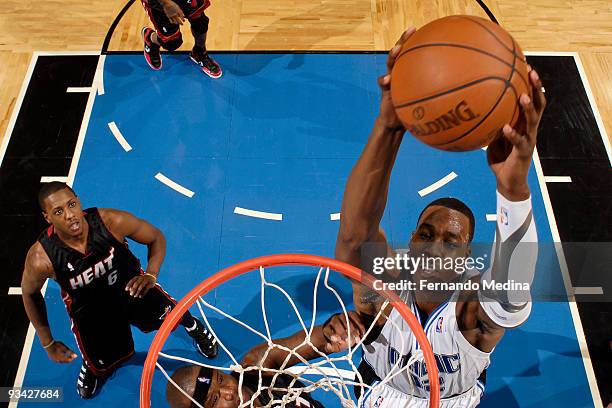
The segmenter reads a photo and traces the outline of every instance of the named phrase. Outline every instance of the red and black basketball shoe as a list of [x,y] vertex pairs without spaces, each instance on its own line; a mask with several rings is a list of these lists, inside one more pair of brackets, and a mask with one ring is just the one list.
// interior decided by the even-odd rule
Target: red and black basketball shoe
[[160,46],[156,44],[151,40],[151,35],[155,31],[147,27],[143,27],[142,31],[142,35],[144,44],[144,56],[148,64],[152,69],[156,70],[160,70],[162,67],[162,60],[160,50]]
[[194,47],[191,52],[190,55],[191,60],[199,66],[204,73],[212,78],[218,78],[222,76],[222,70],[218,63],[212,59],[206,51],[198,47]]

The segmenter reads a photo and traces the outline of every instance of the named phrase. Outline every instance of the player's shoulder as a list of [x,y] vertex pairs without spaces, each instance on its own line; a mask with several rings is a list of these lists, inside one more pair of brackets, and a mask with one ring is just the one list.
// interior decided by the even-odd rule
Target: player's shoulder
[[119,241],[123,241],[126,236],[130,236],[133,232],[141,226],[144,220],[141,219],[129,212],[123,210],[108,208],[100,208],[98,211],[103,224],[110,233]]
[[29,268],[35,272],[52,272],[52,266],[51,261],[47,253],[40,242],[36,241],[29,249],[26,256],[26,263],[29,267]]
[[108,231],[114,235],[116,239],[122,240],[123,234],[121,233],[122,227],[130,217],[134,217],[129,213],[122,210],[111,208],[98,208],[98,213],[102,222]]
[[129,219],[134,217],[132,214],[126,211],[112,208],[98,208],[97,210],[100,217],[104,224],[109,228],[119,225]]
[[97,208],[98,213],[103,220],[106,219],[111,219],[120,216],[123,211],[121,210],[116,209],[112,208]]

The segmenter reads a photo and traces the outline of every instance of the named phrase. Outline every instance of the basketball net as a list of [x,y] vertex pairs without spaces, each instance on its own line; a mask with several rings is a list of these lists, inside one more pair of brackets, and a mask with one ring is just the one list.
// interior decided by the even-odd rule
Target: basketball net
[[[408,307],[393,293],[378,291],[389,300],[383,303],[376,317],[358,342],[347,341],[348,346],[344,353],[336,353],[331,356],[316,347],[311,341],[317,315],[317,302],[321,281],[325,290],[329,291],[338,302],[347,329],[348,339],[354,339],[346,306],[337,291],[329,282],[330,270],[338,270],[338,266],[352,268],[350,275],[344,270],[339,271],[349,277],[364,283],[363,276],[372,278],[353,267],[330,259],[306,255],[296,255],[298,263],[289,259],[287,254],[270,257],[261,257],[258,268],[260,281],[260,304],[265,332],[260,331],[223,310],[210,304],[202,297],[207,291],[199,291],[210,279],[204,282],[184,298],[167,318],[153,342],[145,363],[141,387],[141,407],[149,407],[153,368],[157,367],[167,380],[192,402],[193,406],[204,408],[204,401],[197,401],[174,382],[158,360],[158,356],[199,366],[239,374],[238,382],[240,403],[238,408],[253,407],[256,399],[264,394],[269,402],[264,407],[284,407],[291,403],[299,402],[302,395],[319,389],[334,394],[342,407],[349,408],[361,407],[370,392],[374,393],[399,375],[406,375],[413,390],[416,388],[411,375],[407,371],[415,361],[425,362],[429,378],[437,378],[438,374],[431,348],[420,325]],[[366,384],[353,361],[354,354],[361,350],[364,341],[381,319],[398,335],[402,345],[398,356],[407,355],[412,343],[408,341],[409,334],[383,312],[388,305],[395,307],[409,325],[420,346],[419,350],[413,353],[407,362],[398,357],[386,376],[381,381],[370,384]],[[226,352],[231,362],[226,366],[217,366],[162,352],[161,348],[168,334],[178,321],[186,309],[195,302],[203,320],[217,340],[220,348]],[[267,368],[260,365],[243,366],[223,341],[223,333],[216,333],[204,310],[211,310],[260,338],[268,346],[260,361],[265,361],[272,351],[281,350],[288,354],[279,368]],[[310,324],[306,324],[304,318],[289,293],[280,286],[266,279],[266,266],[274,266],[293,264],[318,266],[313,295],[313,307]],[[304,334],[304,339],[297,347],[289,348],[275,342],[272,336],[265,303],[266,295],[270,291],[277,291],[287,300]],[[246,401],[242,392],[245,374],[257,379],[257,389],[252,389],[252,397]],[[429,406],[438,408],[439,404],[439,381],[430,381],[431,386]],[[305,346],[311,347],[320,358],[316,363],[308,361],[295,351]],[[353,386],[360,389],[359,398],[355,401],[348,386]],[[280,376],[292,379],[284,387],[275,383]],[[234,275],[211,284],[210,289],[238,274],[233,270]],[[300,361],[299,365],[287,366],[292,356]],[[274,263],[269,262],[272,257],[282,257]],[[349,370],[338,366],[349,366]]]

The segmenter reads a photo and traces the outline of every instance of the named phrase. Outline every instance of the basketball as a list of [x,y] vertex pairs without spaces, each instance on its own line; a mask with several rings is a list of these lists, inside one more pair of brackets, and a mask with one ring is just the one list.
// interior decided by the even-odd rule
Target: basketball
[[515,125],[520,113],[518,98],[523,93],[529,94],[528,70],[525,58],[519,46],[509,33],[498,25],[482,18],[470,16],[449,16],[431,22],[416,31],[403,45],[396,59],[391,75],[391,96],[397,114],[409,132],[423,142],[438,149],[453,151],[467,151],[486,146],[498,135],[505,124]]

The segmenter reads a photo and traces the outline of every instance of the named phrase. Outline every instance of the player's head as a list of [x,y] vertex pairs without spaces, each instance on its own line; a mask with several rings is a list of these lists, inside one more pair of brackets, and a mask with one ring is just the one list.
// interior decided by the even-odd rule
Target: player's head
[[[473,213],[466,204],[456,198],[441,198],[433,201],[425,207],[419,216],[415,230],[412,235],[410,243],[411,253],[414,257],[422,255],[426,258],[449,259],[466,258],[470,253],[469,245],[473,238],[475,227],[475,219]],[[440,262],[432,261],[429,267],[421,267],[415,273],[416,280],[425,279],[432,281],[451,281],[456,279],[458,275],[453,268],[440,268]]]
[[64,183],[55,181],[43,184],[38,195],[38,202],[44,217],[48,223],[53,225],[56,231],[65,235],[76,236],[82,233],[83,229],[83,214],[81,204],[76,194],[71,187]]
[[[171,377],[174,382],[179,386],[191,397],[206,408],[237,408],[240,404],[238,381],[234,376],[226,374],[219,370],[202,367],[193,365],[177,369]],[[168,382],[166,394],[169,405],[173,408],[189,408],[197,406],[179,390],[172,383]],[[242,387],[243,400],[248,401],[252,394],[246,387]]]

